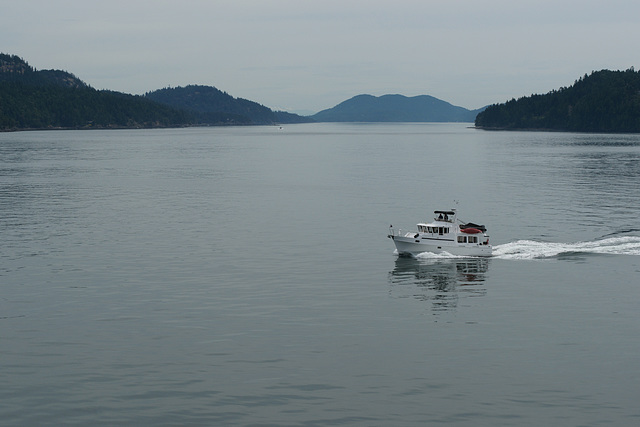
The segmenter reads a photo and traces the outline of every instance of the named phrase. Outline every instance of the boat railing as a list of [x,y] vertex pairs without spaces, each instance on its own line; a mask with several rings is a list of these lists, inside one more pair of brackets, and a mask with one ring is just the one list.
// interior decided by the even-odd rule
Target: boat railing
[[389,227],[389,232],[388,237],[394,236],[398,236],[405,237],[414,236],[412,235],[416,233],[408,230],[404,230],[400,228],[396,229],[392,227]]
[[399,237],[416,237],[420,234],[419,233],[413,230],[404,230],[400,228],[396,229],[390,227],[388,237],[398,236]]

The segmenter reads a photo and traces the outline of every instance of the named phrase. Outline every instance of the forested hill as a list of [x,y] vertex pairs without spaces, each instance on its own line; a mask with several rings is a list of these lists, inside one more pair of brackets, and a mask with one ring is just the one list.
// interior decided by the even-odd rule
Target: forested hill
[[426,95],[411,97],[400,95],[385,95],[378,97],[370,95],[358,95],[331,108],[310,116],[315,120],[321,122],[473,122],[479,110],[468,110],[462,107],[455,106],[445,101]]
[[145,94],[146,98],[166,105],[195,113],[205,122],[219,121],[221,114],[226,115],[232,120],[246,124],[263,124],[307,122],[311,120],[293,114],[274,111],[253,101],[234,97],[212,86],[190,85],[185,87],[167,88],[158,90]]
[[631,69],[624,71],[613,71],[605,70],[594,72],[579,79],[570,87],[555,90],[543,95],[534,95],[490,106],[476,117],[475,126],[483,129],[540,130],[615,133],[640,133],[640,73]]
[[94,89],[70,73],[58,70],[36,70],[20,57],[14,55],[0,54],[0,131],[32,129],[127,128],[175,127],[197,125],[243,125],[305,122],[311,120],[290,113],[273,111],[252,101],[237,99],[212,87],[192,86],[182,89],[164,89],[142,96],[131,95],[112,91]]
[[70,73],[57,70],[45,70],[37,71],[21,58],[0,53],[0,130],[75,128],[167,127],[190,124],[194,121],[190,114],[153,102],[142,97],[109,91],[99,91],[92,88]]

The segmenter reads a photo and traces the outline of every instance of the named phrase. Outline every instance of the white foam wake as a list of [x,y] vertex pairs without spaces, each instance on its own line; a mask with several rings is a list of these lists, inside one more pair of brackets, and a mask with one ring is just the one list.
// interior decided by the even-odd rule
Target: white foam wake
[[469,258],[469,257],[454,255],[447,252],[435,253],[428,252],[424,252],[416,255],[416,258],[421,259],[437,260],[442,259],[460,259]]
[[[428,252],[424,252],[413,255],[409,255],[415,259],[426,260],[441,260],[456,259],[460,259],[471,258],[467,256],[460,256],[451,254],[447,252],[436,253]],[[399,255],[397,249],[393,251],[395,255]],[[476,257],[471,257],[474,258]]]
[[494,258],[507,259],[539,259],[552,257],[567,253],[636,255],[640,255],[640,237],[634,236],[625,236],[587,242],[567,243],[559,243],[541,242],[526,240],[521,240],[505,244],[494,246],[493,251]]

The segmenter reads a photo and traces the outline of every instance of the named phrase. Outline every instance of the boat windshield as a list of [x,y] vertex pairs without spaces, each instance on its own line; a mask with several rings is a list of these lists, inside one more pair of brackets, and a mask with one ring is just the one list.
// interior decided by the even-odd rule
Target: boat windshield
[[435,216],[436,214],[435,220],[438,221],[453,222],[455,217],[455,211],[434,211]]

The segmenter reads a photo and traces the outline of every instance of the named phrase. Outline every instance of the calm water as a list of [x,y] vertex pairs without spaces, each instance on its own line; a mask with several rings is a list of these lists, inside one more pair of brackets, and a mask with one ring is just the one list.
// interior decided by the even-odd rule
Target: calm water
[[[2,425],[66,425],[385,426],[638,425],[640,414],[640,136],[481,132],[456,124],[325,124],[270,127],[119,131],[0,133],[0,418]],[[434,210],[457,207],[461,219],[487,225],[496,254],[490,259],[432,257],[398,258],[386,234],[388,226],[411,228]]]

